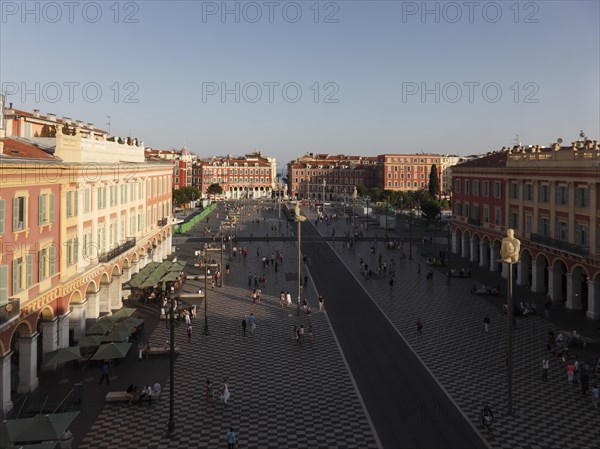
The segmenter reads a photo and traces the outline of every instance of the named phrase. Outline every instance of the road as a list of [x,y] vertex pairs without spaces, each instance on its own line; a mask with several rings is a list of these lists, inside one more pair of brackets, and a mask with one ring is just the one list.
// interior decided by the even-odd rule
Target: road
[[[310,262],[309,269],[317,290],[326,298],[325,305],[333,328],[384,448],[486,448],[486,444],[450,400],[399,334],[369,297],[360,284],[346,268],[328,244],[304,241],[301,249]],[[313,237],[319,234],[311,222],[302,224],[302,236]]]

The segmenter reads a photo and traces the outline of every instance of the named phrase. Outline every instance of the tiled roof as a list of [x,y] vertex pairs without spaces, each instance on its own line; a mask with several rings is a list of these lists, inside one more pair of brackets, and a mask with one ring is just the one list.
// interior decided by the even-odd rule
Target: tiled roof
[[0,157],[28,158],[33,159],[40,159],[61,161],[60,159],[33,145],[9,138],[2,138],[0,141],[4,144],[2,153]]
[[[47,121],[51,123],[55,123],[60,124],[64,123],[63,119],[55,116],[53,120],[47,115],[39,114],[37,117],[31,112],[15,109],[11,109],[6,110],[7,115],[11,112],[16,116],[20,116],[33,118],[38,120]],[[105,130],[93,127],[93,131],[101,133],[107,133],[107,131]],[[78,126],[76,120],[72,120],[70,124],[73,126]],[[84,123],[83,130],[90,130],[87,127],[87,123]]]
[[459,164],[453,167],[453,171],[455,170],[459,170],[463,168],[502,168],[507,166],[507,161],[508,151],[501,151],[499,152],[495,152],[482,157],[467,161]]

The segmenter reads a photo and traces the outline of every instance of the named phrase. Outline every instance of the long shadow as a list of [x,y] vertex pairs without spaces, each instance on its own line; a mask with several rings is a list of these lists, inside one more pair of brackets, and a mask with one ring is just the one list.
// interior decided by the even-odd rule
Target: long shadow
[[[316,243],[302,243],[302,250],[311,260],[311,276],[320,294],[325,295],[327,312],[334,330],[382,444],[384,448],[484,448],[488,446],[452,402],[391,324],[373,302],[358,281],[350,274],[342,263],[331,263],[337,256],[329,246]],[[316,232],[312,225],[305,223],[302,227],[302,233],[310,235]]]

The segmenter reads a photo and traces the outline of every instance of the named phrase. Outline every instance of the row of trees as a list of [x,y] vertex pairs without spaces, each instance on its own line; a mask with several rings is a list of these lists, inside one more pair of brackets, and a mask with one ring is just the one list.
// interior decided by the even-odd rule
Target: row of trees
[[[176,206],[180,207],[189,203],[194,202],[201,198],[201,190],[194,186],[185,186],[181,188],[173,190],[173,201]],[[221,186],[217,183],[215,183],[210,185],[207,189],[206,194],[215,196],[222,194],[223,190]]]

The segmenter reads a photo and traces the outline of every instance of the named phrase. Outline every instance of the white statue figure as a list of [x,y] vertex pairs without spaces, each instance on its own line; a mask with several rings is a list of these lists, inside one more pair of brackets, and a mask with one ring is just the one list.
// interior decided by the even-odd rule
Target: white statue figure
[[295,220],[298,222],[304,222],[306,219],[307,218],[301,215],[300,207],[300,203],[301,202],[297,201],[295,207]]
[[519,262],[520,246],[520,241],[514,237],[514,229],[507,229],[507,237],[503,238],[501,247],[500,254],[502,261],[511,264]]

